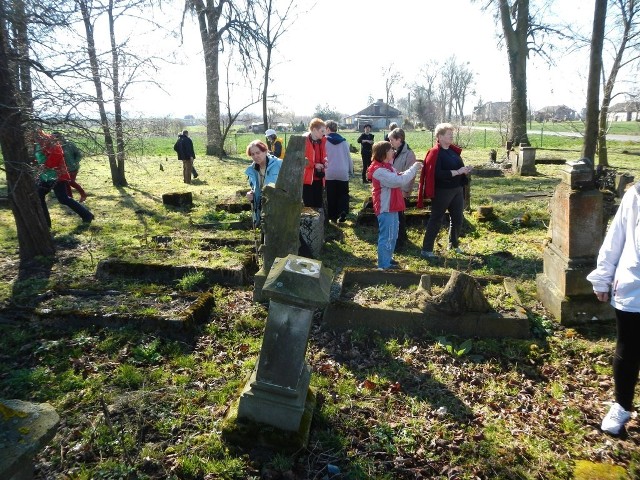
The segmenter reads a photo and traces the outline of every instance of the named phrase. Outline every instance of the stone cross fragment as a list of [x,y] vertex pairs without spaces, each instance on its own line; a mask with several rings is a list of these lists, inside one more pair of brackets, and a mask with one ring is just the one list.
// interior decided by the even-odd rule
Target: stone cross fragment
[[263,259],[260,271],[255,275],[254,301],[263,301],[262,288],[275,257],[285,257],[289,254],[297,254],[299,246],[300,216],[302,209],[302,198],[303,172],[306,160],[304,155],[305,143],[305,137],[295,135],[290,138],[282,165],[275,185],[264,186],[262,211],[263,219],[264,244],[261,248]]

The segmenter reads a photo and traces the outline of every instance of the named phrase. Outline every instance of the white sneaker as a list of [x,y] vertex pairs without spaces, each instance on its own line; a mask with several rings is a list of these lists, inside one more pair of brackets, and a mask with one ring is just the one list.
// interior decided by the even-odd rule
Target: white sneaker
[[631,412],[627,411],[617,403],[614,403],[602,421],[601,428],[602,431],[614,435],[618,435],[621,429],[631,418]]

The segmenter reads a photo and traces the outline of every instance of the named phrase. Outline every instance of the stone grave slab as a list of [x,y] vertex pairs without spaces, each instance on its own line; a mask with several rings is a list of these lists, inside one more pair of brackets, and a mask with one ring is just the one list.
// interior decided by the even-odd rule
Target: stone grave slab
[[149,282],[174,284],[186,275],[198,272],[203,274],[206,281],[212,284],[218,284],[228,286],[241,286],[249,283],[249,276],[257,270],[255,259],[252,253],[247,253],[242,265],[229,267],[211,268],[196,266],[177,266],[148,262],[139,262],[114,258],[103,259],[99,262],[96,271],[96,277],[105,279],[124,276],[130,279],[136,279]]
[[504,290],[504,295],[511,299],[512,310],[499,312],[494,310],[485,313],[469,312],[455,316],[451,316],[431,310],[423,311],[416,306],[387,306],[380,304],[364,305],[355,301],[352,295],[354,286],[362,288],[389,285],[406,290],[409,295],[427,280],[432,285],[442,287],[448,282],[450,276],[429,271],[421,272],[411,272],[407,271],[387,272],[368,269],[346,268],[336,278],[332,287],[331,303],[325,308],[322,324],[324,329],[343,330],[362,328],[390,333],[399,330],[420,331],[425,330],[438,334],[500,338],[528,338],[530,334],[529,321],[525,311],[520,306],[520,302],[512,279],[505,277],[473,277],[483,286],[490,284],[501,286]]
[[[108,327],[132,326],[141,330],[160,331],[169,335],[179,335],[192,329],[197,325],[208,321],[215,302],[213,294],[209,292],[198,294],[166,294],[133,298],[126,293],[118,291],[70,290],[54,292],[50,297],[42,301],[33,313],[43,325],[55,325],[78,328],[94,325]],[[159,301],[155,299],[160,296],[171,297],[169,301],[165,300]]]
[[33,478],[34,471],[34,457],[54,436],[60,419],[53,407],[46,403],[37,404],[18,400],[8,400],[0,399],[0,478],[4,480],[25,480]]

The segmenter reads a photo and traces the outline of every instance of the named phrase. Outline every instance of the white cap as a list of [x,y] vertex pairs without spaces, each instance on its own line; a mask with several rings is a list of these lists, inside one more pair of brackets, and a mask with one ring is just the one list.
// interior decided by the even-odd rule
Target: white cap
[[273,129],[269,129],[265,131],[265,135],[266,137],[275,136],[277,135],[276,131]]

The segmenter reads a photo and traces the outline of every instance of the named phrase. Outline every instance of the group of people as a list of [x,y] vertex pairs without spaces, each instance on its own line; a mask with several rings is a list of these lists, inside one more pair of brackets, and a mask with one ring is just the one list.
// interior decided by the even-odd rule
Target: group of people
[[[83,188],[77,183],[76,179],[80,166],[81,152],[73,142],[66,140],[60,132],[46,133],[39,129],[35,133],[34,152],[36,161],[39,166],[37,180],[37,190],[47,224],[51,228],[51,219],[46,201],[46,197],[49,192],[53,191],[59,203],[67,206],[81,217],[83,223],[91,223],[95,216],[81,203],[86,200],[87,195]],[[79,202],[73,198],[72,189],[77,190],[80,196]]]
[[[385,141],[375,143],[368,123],[358,141],[362,146],[363,182],[371,184],[372,200],[379,227],[377,264],[380,269],[400,268],[392,254],[408,240],[404,213],[414,189],[415,179],[424,164],[417,161],[415,154],[407,143],[404,130],[395,126],[386,137]],[[463,189],[467,185],[471,167],[465,166],[460,155],[461,149],[453,144],[453,125],[446,123],[436,126],[437,144],[428,152],[420,178],[418,193],[418,206],[422,207],[425,199],[431,198],[431,214],[423,240],[421,256],[427,259],[435,259],[434,244],[446,211],[450,213],[449,247],[460,253],[459,240],[463,219],[464,197]],[[323,208],[323,194],[326,190],[328,220],[337,223],[345,222],[349,209],[349,179],[355,174],[347,140],[338,131],[338,123],[315,118],[310,121],[305,143],[305,163],[302,181],[303,185],[302,200],[306,207]],[[265,184],[276,181],[282,160],[276,154],[284,154],[284,146],[274,130],[270,129],[265,132],[267,144],[258,140],[249,143],[247,154],[254,161],[246,171],[251,189],[247,195],[254,205],[254,220],[260,224],[260,191]]]

